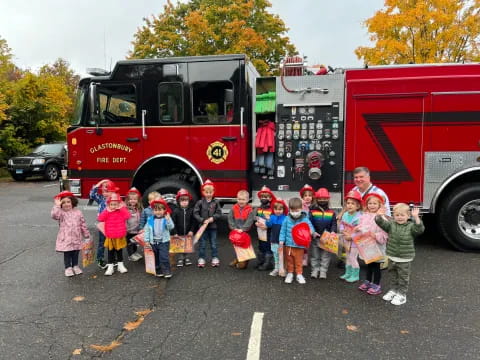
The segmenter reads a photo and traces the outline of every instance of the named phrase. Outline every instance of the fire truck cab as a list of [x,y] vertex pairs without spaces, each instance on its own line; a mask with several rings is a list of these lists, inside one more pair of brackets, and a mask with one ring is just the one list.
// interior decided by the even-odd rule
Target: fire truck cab
[[300,189],[307,183],[315,189],[325,186],[331,193],[331,205],[340,209],[344,194],[353,187],[353,170],[359,166],[369,167],[373,183],[388,193],[391,204],[406,202],[421,206],[423,212],[437,214],[441,231],[455,247],[462,250],[480,250],[480,64],[416,65],[337,70],[321,76],[305,75],[303,63],[285,63],[282,77],[261,77],[244,54],[119,61],[111,74],[93,76],[80,80],[75,116],[67,134],[70,189],[78,196],[87,197],[92,186],[104,178],[113,179],[123,194],[132,185],[145,194],[157,190],[168,200],[173,201],[179,188],[186,188],[198,199],[200,186],[207,178],[215,183],[217,198],[225,204],[234,202],[237,192],[243,188],[251,191],[255,203],[255,193],[265,184],[277,195],[285,199],[298,195]]

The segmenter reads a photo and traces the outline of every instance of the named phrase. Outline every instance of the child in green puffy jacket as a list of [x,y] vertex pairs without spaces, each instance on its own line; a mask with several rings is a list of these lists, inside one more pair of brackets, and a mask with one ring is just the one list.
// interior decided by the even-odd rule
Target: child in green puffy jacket
[[[414,238],[424,233],[425,228],[419,216],[419,208],[415,208],[410,211],[409,206],[404,203],[398,203],[393,208],[393,220],[386,219],[384,214],[375,216],[375,221],[384,231],[388,233],[388,239],[386,252],[387,256],[390,260],[389,271],[392,277],[391,282],[392,289],[387,292],[383,297],[384,300],[390,302],[394,305],[403,305],[406,301],[406,295],[408,288],[411,269],[411,264],[415,256]],[[409,220],[412,215],[413,221]]]

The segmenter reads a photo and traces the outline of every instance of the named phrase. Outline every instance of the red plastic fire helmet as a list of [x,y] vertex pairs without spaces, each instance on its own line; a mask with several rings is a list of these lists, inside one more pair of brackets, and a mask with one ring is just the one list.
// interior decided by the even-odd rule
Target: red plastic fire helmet
[[74,197],[74,194],[72,192],[68,191],[63,191],[61,192],[54,197],[55,199],[59,199],[61,200],[66,197]]
[[177,192],[176,197],[176,201],[178,202],[180,197],[184,196],[188,197],[191,202],[192,198],[192,195],[186,189],[182,188]]
[[302,222],[300,223],[295,225],[292,229],[292,236],[295,244],[299,246],[301,246],[307,248],[310,246],[311,238],[311,231],[309,226],[306,222]]
[[135,187],[133,187],[128,190],[126,195],[128,196],[129,193],[133,193],[137,194],[137,195],[140,199],[142,196],[142,195],[139,190]]
[[233,245],[238,246],[243,248],[247,248],[249,247],[251,243],[251,239],[248,233],[239,231],[235,229],[229,233],[229,239]]
[[315,194],[315,198],[330,198],[330,194],[328,190],[325,188],[319,188]]
[[306,191],[310,191],[313,195],[315,192],[314,190],[310,185],[306,184],[301,188],[300,193],[300,197],[303,198],[303,196],[305,192]]
[[345,197],[345,200],[350,199],[352,199],[358,201],[361,205],[363,204],[362,200],[362,196],[361,196],[360,192],[354,190],[350,190]]
[[156,203],[161,204],[165,207],[168,214],[171,214],[172,212],[167,202],[162,198],[158,199],[155,199],[150,202],[150,207],[153,209],[155,206]]

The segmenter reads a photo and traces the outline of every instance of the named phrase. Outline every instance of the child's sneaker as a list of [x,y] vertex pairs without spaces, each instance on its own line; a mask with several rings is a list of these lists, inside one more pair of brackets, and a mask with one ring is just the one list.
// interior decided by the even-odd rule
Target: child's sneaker
[[107,265],[103,259],[97,259],[97,264],[100,269],[106,269]]
[[79,275],[83,273],[82,269],[77,265],[73,267],[73,271],[75,275]]
[[74,276],[74,272],[72,267],[69,267],[65,269],[65,275],[66,277],[70,277]]
[[200,259],[199,257],[197,266],[200,268],[204,268],[205,266],[205,259],[201,258]]
[[306,284],[306,281],[303,275],[301,274],[297,274],[296,279],[296,281],[300,284]]
[[319,278],[322,279],[327,279],[327,272],[323,271],[320,271],[320,273]]
[[185,266],[189,266],[192,265],[192,262],[189,258],[185,258],[184,262]]
[[220,261],[219,258],[215,257],[213,257],[211,262],[211,266],[214,267],[218,267],[220,265]]
[[184,260],[182,259],[178,259],[177,262],[176,266],[179,267],[183,267],[184,265]]
[[365,280],[358,288],[359,290],[364,291],[368,291],[372,284],[367,280]]
[[396,291],[392,290],[390,290],[383,296],[383,300],[388,301],[392,301],[395,295],[397,294]]
[[167,280],[168,279],[172,277],[172,273],[170,272],[168,272],[164,274],[164,276]]
[[274,276],[274,277],[279,275],[279,270],[277,269],[272,270],[269,274],[270,276]]
[[405,304],[407,300],[405,295],[400,294],[396,294],[393,298],[391,302],[391,304],[399,306],[397,305],[400,305]]
[[314,269],[316,268],[312,269],[311,276],[311,278],[318,278],[320,273],[320,270],[318,269]]
[[368,294],[373,295],[378,295],[382,293],[381,286],[376,284],[371,284],[370,288],[367,291]]
[[289,284],[293,282],[293,273],[289,273],[286,275],[285,282],[285,283]]

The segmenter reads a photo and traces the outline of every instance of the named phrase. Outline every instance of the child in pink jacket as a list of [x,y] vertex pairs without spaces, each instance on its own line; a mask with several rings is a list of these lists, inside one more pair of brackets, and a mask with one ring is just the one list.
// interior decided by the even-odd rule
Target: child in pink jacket
[[[378,226],[375,221],[375,217],[379,212],[379,210],[385,206],[385,200],[382,195],[372,192],[365,196],[364,200],[365,204],[365,210],[360,218],[359,224],[355,229],[357,232],[364,233],[370,232],[374,235],[377,243],[384,256],[385,254],[386,244],[388,237],[387,233]],[[380,265],[383,260],[367,264],[367,271],[366,278],[359,287],[359,290],[364,291],[371,295],[378,295],[382,292],[380,283],[381,277],[381,272]]]
[[54,197],[54,205],[51,211],[51,217],[59,222],[59,229],[56,241],[56,251],[64,253],[65,276],[70,277],[74,275],[82,274],[82,270],[78,265],[79,253],[82,247],[82,234],[85,239],[89,239],[90,235],[82,212],[76,208],[78,201],[76,197],[70,191],[63,191]]
[[105,240],[104,245],[108,252],[107,270],[104,274],[108,276],[113,275],[114,269],[114,262],[117,261],[118,265],[118,271],[121,273],[125,273],[128,271],[123,262],[123,250],[127,245],[126,239],[127,231],[126,221],[130,218],[130,213],[118,194],[113,194],[107,201],[107,208],[98,215],[98,221],[104,224],[99,226],[104,228]]

